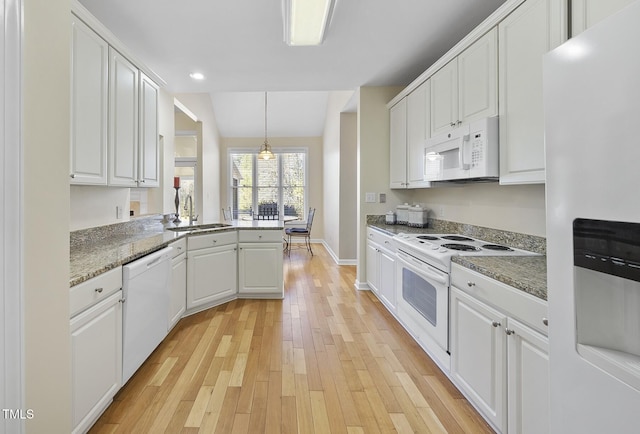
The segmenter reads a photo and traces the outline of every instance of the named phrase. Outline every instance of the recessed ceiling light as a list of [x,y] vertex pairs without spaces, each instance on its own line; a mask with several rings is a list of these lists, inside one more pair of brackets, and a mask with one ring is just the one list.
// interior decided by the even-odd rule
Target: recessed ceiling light
[[189,74],[192,79],[198,80],[202,80],[206,77],[201,73],[197,72],[193,72]]

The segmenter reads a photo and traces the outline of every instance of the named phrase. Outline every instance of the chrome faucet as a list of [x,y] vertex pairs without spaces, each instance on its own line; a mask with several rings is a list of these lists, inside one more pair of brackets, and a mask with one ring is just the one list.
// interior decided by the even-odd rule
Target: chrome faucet
[[187,200],[189,204],[189,225],[192,225],[194,221],[197,221],[197,216],[193,217],[193,202],[192,197],[190,194],[186,196],[184,209],[186,212],[187,208]]

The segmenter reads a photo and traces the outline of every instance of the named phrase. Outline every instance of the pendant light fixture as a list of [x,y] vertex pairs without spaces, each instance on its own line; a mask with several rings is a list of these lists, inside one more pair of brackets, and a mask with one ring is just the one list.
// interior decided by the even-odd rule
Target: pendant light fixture
[[274,155],[271,150],[271,146],[268,144],[267,137],[267,92],[265,92],[265,99],[264,97],[265,105],[264,113],[265,117],[265,137],[264,142],[260,149],[258,156],[260,159],[267,160],[274,158]]

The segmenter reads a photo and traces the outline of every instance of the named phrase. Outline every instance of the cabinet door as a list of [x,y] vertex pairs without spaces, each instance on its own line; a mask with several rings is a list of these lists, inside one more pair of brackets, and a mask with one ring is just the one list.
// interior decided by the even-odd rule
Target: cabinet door
[[406,182],[407,176],[406,172],[407,156],[406,152],[407,144],[407,100],[404,98],[390,109],[390,159],[390,188],[406,188]]
[[109,185],[118,186],[137,187],[137,179],[138,145],[139,141],[138,132],[138,95],[139,71],[135,66],[110,46],[109,53],[109,154]]
[[159,186],[159,164],[160,156],[159,152],[158,121],[158,86],[144,74],[140,72],[140,139],[139,156],[138,185],[141,187],[155,187]]
[[122,298],[121,290],[70,320],[72,362],[72,416],[73,432],[86,432],[109,404],[121,385],[122,373],[122,306],[120,302]]
[[108,44],[74,15],[72,18],[71,111],[71,134],[70,157],[71,184],[107,185],[107,129],[108,87]]
[[501,431],[506,430],[506,335],[503,330],[506,325],[506,316],[485,304],[474,299],[453,286],[451,292],[451,318],[450,327],[451,375],[456,384],[478,408],[488,420]]
[[202,249],[188,252],[187,257],[187,309],[191,309],[206,305],[211,305],[221,300],[228,300],[237,293],[237,249],[235,244],[221,247]]
[[459,113],[459,119],[464,123],[488,117],[497,115],[497,101],[498,97],[497,86],[498,79],[497,64],[497,28],[494,28],[474,43],[458,56]]
[[508,386],[509,406],[508,415],[509,433],[520,434],[527,434],[544,433],[549,431],[549,371],[548,338],[519,322],[509,318],[508,323],[508,329],[512,332],[508,337]]
[[430,108],[430,81],[427,80],[407,96],[407,151],[408,157],[406,162],[407,168],[407,188],[422,188],[431,186],[429,182],[424,180],[424,169],[425,155],[424,151],[425,141],[429,136],[430,130],[430,118],[429,114]]
[[458,112],[458,66],[457,59],[453,59],[431,77],[430,113],[431,117],[431,137],[448,132],[457,126],[459,121]]
[[241,243],[239,246],[239,288],[238,292],[240,296],[244,295],[274,297],[284,297],[283,284],[283,260],[282,243]]
[[366,250],[366,277],[367,283],[370,289],[377,293],[378,293],[379,289],[379,277],[378,273],[379,269],[378,260],[378,248],[376,244],[369,241],[368,240]]
[[571,0],[571,37],[575,36],[605,18],[619,11],[634,1],[632,0]]
[[169,323],[169,330],[180,320],[186,309],[187,266],[186,253],[182,253],[182,254],[172,259],[172,280],[170,296]]
[[566,40],[566,1],[558,0],[527,0],[499,24],[499,96],[500,184],[544,183],[545,179],[544,134],[542,90],[542,56]]
[[396,308],[395,283],[395,272],[396,267],[395,262],[395,255],[391,252],[385,250],[381,250],[378,252],[379,274],[379,295],[391,311],[395,312]]

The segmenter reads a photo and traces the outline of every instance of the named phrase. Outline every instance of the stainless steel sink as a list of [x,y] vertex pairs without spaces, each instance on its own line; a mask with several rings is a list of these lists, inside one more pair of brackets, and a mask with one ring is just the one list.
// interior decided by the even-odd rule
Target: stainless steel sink
[[190,225],[167,228],[167,229],[172,231],[179,232],[190,232],[206,230],[218,229],[223,228],[232,227],[232,225],[223,223],[198,224],[198,223]]

